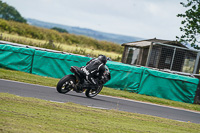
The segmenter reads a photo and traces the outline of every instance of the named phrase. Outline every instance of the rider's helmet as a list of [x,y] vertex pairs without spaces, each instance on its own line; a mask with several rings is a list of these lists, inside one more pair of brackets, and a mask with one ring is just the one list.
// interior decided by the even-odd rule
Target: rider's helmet
[[104,55],[99,55],[98,58],[101,62],[105,65],[107,61],[107,57]]

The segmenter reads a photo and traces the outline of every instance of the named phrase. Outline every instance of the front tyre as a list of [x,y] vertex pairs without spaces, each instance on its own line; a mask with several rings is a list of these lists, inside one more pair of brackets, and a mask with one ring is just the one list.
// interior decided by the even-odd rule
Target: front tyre
[[101,85],[96,89],[94,89],[90,88],[86,90],[85,95],[90,98],[91,98],[97,95],[98,94],[99,94],[103,87],[103,85]]
[[68,92],[72,89],[73,89],[72,84],[75,84],[76,80],[76,77],[73,75],[68,75],[64,76],[57,84],[57,87],[56,88],[59,93],[63,93],[64,94]]

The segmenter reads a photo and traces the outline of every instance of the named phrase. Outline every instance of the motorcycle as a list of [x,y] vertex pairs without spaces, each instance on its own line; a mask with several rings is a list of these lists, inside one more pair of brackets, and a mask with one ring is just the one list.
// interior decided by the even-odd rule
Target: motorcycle
[[[105,66],[105,72],[104,72],[102,80],[98,82],[98,86],[90,83],[86,80],[84,75],[85,75],[83,71],[82,71],[80,67],[72,66],[70,70],[73,74],[67,75],[62,78],[57,84],[57,86],[56,88],[58,92],[63,94],[67,93],[72,90],[73,91],[78,92],[76,93],[81,93],[85,92],[85,95],[90,98],[94,97],[95,96],[100,93],[102,89],[104,84],[111,79],[110,72],[107,66]],[[98,79],[98,75],[97,74],[94,78]]]

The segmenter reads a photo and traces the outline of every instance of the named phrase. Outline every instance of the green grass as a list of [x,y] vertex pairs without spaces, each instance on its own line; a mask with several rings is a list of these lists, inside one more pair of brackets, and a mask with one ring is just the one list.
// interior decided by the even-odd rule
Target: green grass
[[[142,95],[125,91],[117,90],[110,88],[104,87],[100,94],[105,95],[120,97],[135,100],[140,101],[153,103],[163,105],[175,107],[191,110],[198,111],[200,111],[200,106],[196,104],[191,104],[180,102],[164,99],[159,98],[150,96]],[[6,79],[18,81],[35,84],[43,85],[48,86],[55,87],[59,79],[52,78],[35,75],[18,71],[9,70],[0,68],[0,79]]]
[[41,76],[36,75],[23,72],[19,71],[16,71],[4,69],[0,68],[0,79],[5,79],[17,81],[29,83],[41,85],[54,87],[55,85],[56,87],[58,80],[59,82],[59,79],[47,77]]
[[188,122],[180,122],[163,118],[133,113],[124,112],[115,110],[108,110],[96,109],[83,106],[71,103],[58,103],[41,100],[33,98],[26,98],[4,93],[0,93],[0,132],[33,133],[43,132],[54,133],[64,132],[71,133],[75,133],[79,132],[84,133],[118,133],[122,132],[126,133],[139,132],[156,132],[161,133],[165,132],[180,133],[198,133],[200,128],[200,124],[196,124]]

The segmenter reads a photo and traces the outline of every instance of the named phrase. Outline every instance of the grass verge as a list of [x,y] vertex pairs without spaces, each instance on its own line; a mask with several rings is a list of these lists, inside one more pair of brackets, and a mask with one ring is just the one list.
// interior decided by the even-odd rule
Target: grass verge
[[164,132],[187,133],[195,133],[199,132],[200,124],[196,124],[188,122],[180,122],[163,118],[151,116],[125,112],[114,110],[108,110],[96,109],[83,106],[71,103],[58,103],[32,98],[26,98],[4,93],[0,93],[0,132],[15,132],[26,133],[47,132],[51,132],[55,133],[64,132],[72,133],[76,132],[87,133],[93,132],[100,133],[104,133],[127,132],[125,133],[134,132]]
[[[125,91],[117,90],[105,87],[104,87],[100,94],[105,95],[120,97],[146,102],[169,106],[181,108],[190,110],[199,111],[200,111],[200,106],[196,104],[191,104],[180,102],[164,99],[159,98],[150,96],[142,95]],[[52,78],[35,75],[18,71],[9,70],[0,68],[0,79],[6,79],[18,81],[29,83],[42,85],[55,87],[59,79]]]

